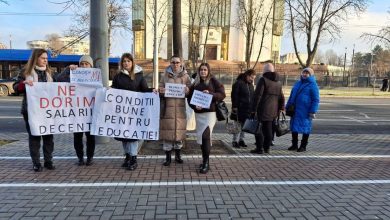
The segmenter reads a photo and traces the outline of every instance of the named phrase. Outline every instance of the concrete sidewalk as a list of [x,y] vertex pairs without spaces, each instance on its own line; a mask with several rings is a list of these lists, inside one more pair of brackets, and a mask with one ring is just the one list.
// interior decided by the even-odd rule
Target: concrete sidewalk
[[[318,135],[311,135],[308,151],[304,153],[290,152],[286,150],[290,143],[290,134],[276,139],[270,154],[256,155],[248,153],[254,146],[254,137],[247,135],[248,148],[232,149],[237,153],[233,155],[212,156],[211,161],[211,171],[205,175],[197,173],[197,168],[201,160],[201,155],[184,155],[184,164],[173,164],[169,167],[162,166],[163,156],[139,156],[139,167],[134,171],[127,171],[120,167],[122,160],[122,148],[120,142],[113,140],[106,144],[96,145],[95,162],[92,166],[77,167],[72,134],[55,135],[54,163],[58,169],[52,171],[46,170],[40,173],[33,172],[28,150],[26,133],[0,133],[0,139],[17,140],[17,141],[0,147],[0,219],[187,219],[390,219],[390,135],[344,135],[340,134]],[[214,134],[214,139],[222,140],[229,147],[232,137],[227,134]]]

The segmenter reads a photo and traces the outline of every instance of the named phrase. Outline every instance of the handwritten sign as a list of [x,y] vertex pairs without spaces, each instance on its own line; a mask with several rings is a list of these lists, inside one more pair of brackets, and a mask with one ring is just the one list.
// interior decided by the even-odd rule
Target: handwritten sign
[[50,134],[81,132],[90,131],[94,102],[95,104],[95,99],[96,87],[86,86],[78,84],[66,83],[51,83],[37,82],[32,86],[26,86],[28,109],[28,113],[29,123],[32,135],[38,136]]
[[194,90],[194,92],[190,101],[190,104],[204,108],[209,109],[213,96],[210,94],[205,93],[197,90]]
[[100,85],[102,86],[102,83],[101,70],[97,68],[78,68],[74,70],[70,70],[70,82],[72,83]]
[[130,139],[159,140],[159,122],[160,120],[159,111],[156,112],[160,105],[160,100],[158,94],[150,93],[143,93],[124,90],[100,88],[96,92],[96,104],[93,112],[94,116],[92,121],[91,134],[99,136],[104,136]]
[[185,96],[185,89],[186,85],[181,84],[169,83],[165,83],[165,97],[182,98],[186,97]]

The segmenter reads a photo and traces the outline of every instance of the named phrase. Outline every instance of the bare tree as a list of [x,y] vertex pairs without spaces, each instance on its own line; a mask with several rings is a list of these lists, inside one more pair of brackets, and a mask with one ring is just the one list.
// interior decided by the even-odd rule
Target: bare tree
[[[188,27],[189,35],[189,58],[192,63],[192,68],[195,72],[198,64],[198,59],[201,57],[201,61],[205,61],[206,51],[206,47],[208,40],[209,33],[210,29],[214,26],[217,20],[216,16],[222,2],[221,0],[188,0],[189,12],[189,23]],[[204,46],[202,55],[200,56],[200,49],[202,44]]]
[[[344,21],[353,13],[358,15],[365,10],[368,0],[286,0],[286,15],[287,25],[290,31],[293,42],[294,49],[299,62],[302,67],[307,67],[311,65],[313,61],[321,39],[328,35],[332,39],[336,39],[341,31],[340,25],[340,21]],[[299,54],[297,43],[297,40],[301,41],[303,40],[306,44],[306,49],[308,56],[306,61],[302,60]]]
[[[271,14],[273,10],[273,4],[270,4],[270,8],[266,8],[264,0],[247,0],[249,1],[242,0],[238,0],[238,20],[235,26],[244,32],[245,40],[245,60],[247,69],[251,68],[255,68],[257,64],[261,54],[264,44],[264,38],[270,31],[268,27],[271,20]],[[260,43],[258,55],[255,63],[253,67],[249,66],[254,49],[254,42],[257,34],[260,34],[261,38]]]
[[[117,31],[123,30],[126,31],[131,31],[130,23],[131,5],[130,1],[124,0],[107,0],[108,34],[109,38],[108,52],[110,52],[111,46],[112,35]],[[65,8],[69,8],[73,11],[75,15],[73,19],[74,23],[68,29],[65,33],[65,35],[70,36],[79,37],[83,36],[86,37],[89,31],[90,17],[89,4],[89,0],[77,0],[79,1],[71,0],[66,1],[50,1],[53,3],[59,4],[63,4]]]
[[328,49],[325,53],[325,59],[327,64],[330,65],[337,65],[338,57],[338,56],[334,50],[330,49]]
[[[388,47],[389,49],[390,47],[390,26],[386,26],[381,29],[376,33],[375,34],[371,33],[363,33],[361,37],[370,41],[373,41],[382,43]],[[390,11],[388,11],[388,12],[390,16]]]
[[[161,47],[161,43],[164,36],[168,29],[168,22],[170,18],[171,20],[171,13],[167,13],[169,4],[168,0],[159,1],[158,7],[157,9],[157,13],[155,13],[154,8],[154,0],[147,0],[146,5],[150,6],[147,9],[146,15],[147,19],[151,22],[151,26],[155,27],[154,26],[154,19],[156,15],[157,17],[157,22],[159,29],[158,41],[159,41],[158,47],[158,51],[160,51]],[[138,7],[135,5],[133,5],[133,7]]]

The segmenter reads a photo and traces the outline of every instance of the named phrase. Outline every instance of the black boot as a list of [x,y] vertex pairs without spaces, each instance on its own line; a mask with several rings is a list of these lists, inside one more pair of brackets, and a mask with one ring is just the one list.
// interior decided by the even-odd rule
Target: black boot
[[128,167],[128,166],[130,159],[130,154],[126,153],[125,156],[124,163],[123,161],[122,167]]
[[84,159],[82,158],[78,158],[78,163],[77,164],[78,166],[82,166],[85,165]]
[[131,156],[131,158],[127,168],[129,170],[135,170],[137,167],[137,156]]
[[204,158],[203,161],[202,168],[200,169],[200,173],[205,174],[209,171],[209,158],[207,157],[208,158]]
[[33,170],[36,172],[41,172],[42,171],[42,167],[41,163],[34,163],[33,166]]
[[171,151],[165,151],[166,155],[166,159],[164,163],[162,164],[165,166],[169,166],[171,163]]
[[299,148],[297,151],[298,152],[302,152],[306,151],[306,148],[308,143],[308,139],[309,135],[307,134],[303,134],[300,147]]
[[54,166],[52,161],[48,161],[44,162],[44,167],[49,170],[55,170],[55,166]]
[[181,154],[181,149],[175,149],[175,159],[176,163],[182,164],[183,162],[182,157],[181,159],[181,155],[180,152]]
[[255,135],[256,143],[255,142],[256,148],[250,151],[250,153],[258,154],[262,154],[264,153],[263,148],[263,137],[259,135]]
[[298,133],[294,133],[296,132],[292,133],[292,146],[291,146],[287,149],[290,151],[296,151],[298,148]]
[[94,158],[91,157],[87,158],[86,165],[87,166],[89,166],[93,164],[93,159]]

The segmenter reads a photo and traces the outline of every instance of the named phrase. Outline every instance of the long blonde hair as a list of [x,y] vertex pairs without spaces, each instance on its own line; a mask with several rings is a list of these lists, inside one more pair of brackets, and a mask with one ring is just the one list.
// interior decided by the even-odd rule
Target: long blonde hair
[[[24,72],[24,76],[26,77],[32,75],[32,71],[35,67],[37,63],[38,59],[41,55],[45,53],[48,54],[47,50],[38,48],[40,49],[35,49],[33,50],[31,55],[29,59],[26,67]],[[50,75],[51,76],[52,74],[51,70],[48,64],[46,66],[46,73]]]
[[132,61],[132,65],[131,70],[129,73],[130,78],[133,80],[135,79],[135,75],[134,71],[135,65],[133,57],[130,53],[123,53],[120,60],[119,67],[121,71],[124,70],[123,66],[123,62],[125,58],[127,58]]

